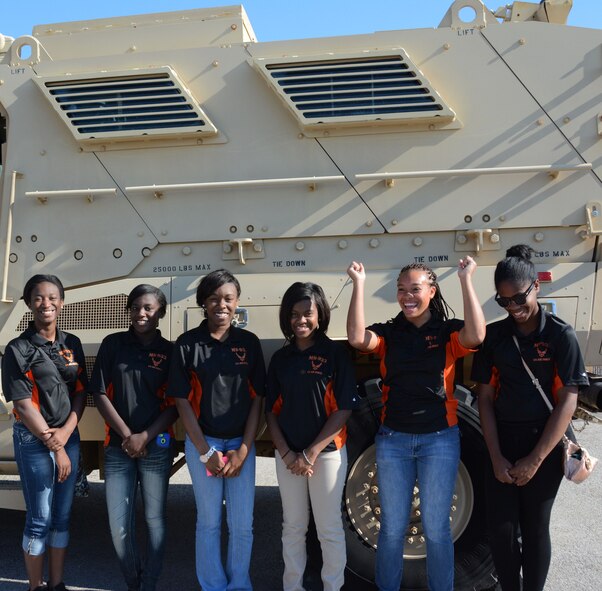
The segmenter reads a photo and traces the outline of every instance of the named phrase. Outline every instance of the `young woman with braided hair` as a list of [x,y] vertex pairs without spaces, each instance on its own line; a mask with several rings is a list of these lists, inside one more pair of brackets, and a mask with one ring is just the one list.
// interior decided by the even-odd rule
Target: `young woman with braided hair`
[[376,451],[381,512],[381,525],[376,556],[376,582],[380,591],[398,591],[403,577],[403,551],[406,531],[408,527],[414,487],[418,479],[424,534],[426,539],[428,587],[432,591],[452,591],[454,586],[454,554],[449,521],[449,514],[460,455],[460,446],[456,412],[457,402],[454,398],[454,369],[456,360],[468,354],[484,340],[486,323],[472,285],[472,276],[476,268],[474,260],[468,256],[458,262],[458,273],[463,297],[464,321],[449,318],[450,310],[442,296],[435,272],[423,264],[411,264],[402,269],[397,280],[397,298],[401,311],[394,319],[366,327],[364,316],[364,286],[366,274],[362,263],[352,262],[347,271],[354,285],[347,320],[347,333],[350,344],[361,351],[376,354],[381,360],[380,366],[383,382],[383,421],[376,438]]

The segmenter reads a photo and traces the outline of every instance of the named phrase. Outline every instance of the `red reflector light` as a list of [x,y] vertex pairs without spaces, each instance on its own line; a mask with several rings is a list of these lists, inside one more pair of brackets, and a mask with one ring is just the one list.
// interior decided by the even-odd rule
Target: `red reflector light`
[[538,278],[539,282],[552,282],[552,273],[550,272],[538,272]]

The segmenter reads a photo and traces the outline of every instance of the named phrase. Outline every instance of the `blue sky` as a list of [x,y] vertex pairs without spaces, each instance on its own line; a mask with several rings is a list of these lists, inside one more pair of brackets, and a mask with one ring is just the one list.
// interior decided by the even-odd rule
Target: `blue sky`
[[[366,33],[381,30],[436,27],[453,1],[451,0],[297,0],[247,0],[244,5],[259,41]],[[34,25],[154,12],[173,11],[224,5],[237,3],[216,0],[105,0],[101,2],[86,0],[32,0],[21,2],[6,0],[0,8],[0,33],[14,37],[30,33]],[[602,8],[599,0],[575,0],[569,20],[570,25],[602,29]],[[507,3],[503,0],[486,0],[486,5],[493,10]]]

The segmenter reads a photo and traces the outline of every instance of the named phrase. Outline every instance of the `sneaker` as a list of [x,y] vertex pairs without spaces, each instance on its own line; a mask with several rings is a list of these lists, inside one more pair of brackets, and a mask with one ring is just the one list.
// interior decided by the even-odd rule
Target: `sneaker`
[[52,588],[49,584],[47,588],[44,588],[48,590],[46,591],[69,591],[65,586],[64,582],[60,582],[59,584],[53,587]]

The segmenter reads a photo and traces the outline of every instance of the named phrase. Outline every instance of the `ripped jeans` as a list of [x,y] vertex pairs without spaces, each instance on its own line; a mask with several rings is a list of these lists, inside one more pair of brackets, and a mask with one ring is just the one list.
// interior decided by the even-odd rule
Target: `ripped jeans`
[[26,517],[22,545],[23,549],[27,554],[35,556],[43,554],[47,545],[54,548],[66,548],[69,540],[69,523],[79,459],[80,438],[77,427],[65,445],[65,450],[71,462],[71,473],[63,483],[58,482],[54,453],[47,448],[42,441],[32,434],[22,422],[16,422],[13,427],[13,439],[15,454],[21,480],[26,507]]

